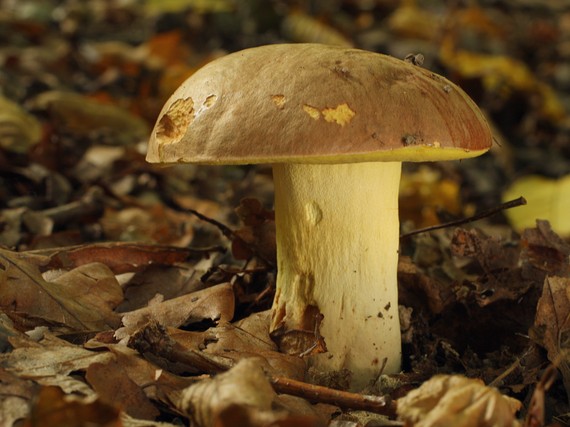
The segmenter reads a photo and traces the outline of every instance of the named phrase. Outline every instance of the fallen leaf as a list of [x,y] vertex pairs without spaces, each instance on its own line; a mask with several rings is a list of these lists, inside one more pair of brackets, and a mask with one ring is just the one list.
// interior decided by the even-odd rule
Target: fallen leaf
[[547,351],[548,359],[560,369],[566,391],[570,393],[570,366],[567,355],[570,350],[570,278],[553,276],[545,278],[542,294],[538,302],[533,333],[540,343]]
[[75,371],[85,370],[93,363],[103,363],[113,358],[112,354],[107,352],[103,353],[90,351],[61,341],[58,345],[54,343],[50,345],[34,347],[28,347],[18,348],[8,353],[0,354],[0,365],[8,371],[21,378],[29,378],[41,383],[46,378],[62,376],[66,376]]
[[566,277],[570,275],[570,245],[552,230],[548,221],[540,220],[536,220],[536,227],[526,229],[521,236],[521,244],[523,248],[521,256],[523,263],[523,270],[528,277],[532,278],[536,282],[543,283],[545,275]]
[[503,395],[496,389],[486,386],[480,379],[471,379],[458,375],[436,375],[419,387],[397,401],[397,410],[399,419],[403,420],[406,427],[429,427],[444,426],[467,427],[518,427],[522,424],[515,418],[515,414],[523,405],[517,400]]
[[99,400],[92,401],[75,396],[65,395],[58,387],[43,387],[31,409],[30,416],[23,422],[23,427],[36,427],[55,426],[78,427],[89,425],[94,425],[100,427],[123,427],[120,417],[120,412],[117,407],[104,403]]
[[147,307],[124,314],[122,319],[124,327],[116,331],[116,336],[121,339],[135,332],[150,320],[155,321],[164,326],[173,327],[178,327],[202,321],[208,319],[214,321],[228,321],[232,319],[234,312],[235,299],[231,283],[225,283],[218,285],[162,302],[153,302]]
[[14,426],[16,421],[25,418],[29,412],[30,404],[38,389],[38,385],[31,381],[20,378],[1,368],[0,369],[0,396],[3,396],[0,400],[0,425],[5,426]]
[[298,357],[285,354],[278,351],[275,343],[271,340],[269,333],[270,311],[254,314],[245,319],[235,323],[221,322],[217,326],[200,333],[183,331],[175,332],[170,335],[185,348],[199,350],[205,353],[231,360],[235,363],[242,359],[255,357],[260,365],[267,374],[278,375],[300,380],[304,379],[306,368],[305,361]]
[[119,316],[112,310],[122,299],[122,290],[110,269],[101,263],[88,264],[66,273],[53,281],[48,281],[43,278],[37,266],[18,257],[14,252],[0,249],[0,308],[12,318],[27,322],[28,325],[54,324],[66,330],[89,330],[94,331],[119,326]]
[[240,204],[235,210],[239,218],[243,222],[244,226],[238,230],[234,230],[234,234],[238,239],[232,239],[232,253],[236,259],[246,260],[251,258],[254,255],[258,255],[263,259],[268,261],[275,265],[276,263],[276,251],[275,220],[274,211],[265,210],[260,201],[252,198],[241,200]]
[[570,217],[567,213],[570,209],[570,174],[556,180],[536,175],[528,175],[513,182],[506,190],[502,196],[505,201],[522,195],[527,201],[526,205],[505,211],[505,214],[513,227],[520,232],[527,228],[533,228],[537,219],[549,221],[553,229],[560,235],[564,237],[570,236]]
[[21,257],[32,256],[43,256],[47,258],[44,262],[43,269],[71,269],[85,264],[97,262],[105,264],[116,274],[141,271],[150,266],[169,266],[187,261],[191,259],[199,259],[207,255],[211,252],[216,252],[220,248],[214,248],[205,251],[165,245],[122,242],[106,242],[89,244],[60,248],[53,248],[19,253]]
[[[283,410],[272,410],[272,404],[276,400],[277,395],[256,360],[252,358],[243,360],[228,371],[218,375],[214,378],[204,380],[191,386],[184,390],[176,404],[178,409],[189,416],[198,427],[227,427],[240,425],[246,427],[259,427],[271,425],[286,425],[277,422],[287,418],[287,412]],[[313,423],[304,425],[317,425]]]
[[96,393],[100,396],[101,401],[110,405],[122,407],[120,408],[134,418],[152,420],[159,415],[159,411],[149,400],[139,385],[133,382],[120,364],[117,361],[113,360],[106,363],[93,363],[87,368],[86,375],[86,379]]

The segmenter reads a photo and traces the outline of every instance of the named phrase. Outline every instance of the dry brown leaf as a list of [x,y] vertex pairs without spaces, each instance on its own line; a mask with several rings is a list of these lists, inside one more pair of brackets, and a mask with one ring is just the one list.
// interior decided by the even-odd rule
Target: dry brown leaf
[[26,260],[19,258],[14,252],[0,249],[0,308],[12,318],[28,322],[27,325],[56,324],[67,330],[98,330],[118,327],[120,317],[112,310],[122,299],[122,291],[112,272],[105,265],[97,263],[89,264],[62,275],[54,281],[47,281],[41,275],[37,266]]
[[0,426],[13,426],[17,420],[22,419],[29,413],[30,402],[37,392],[38,387],[36,383],[18,377],[1,368],[0,369],[0,396],[3,396],[0,400]]
[[100,397],[102,402],[115,406],[119,405],[125,412],[134,418],[152,420],[159,415],[157,408],[151,403],[140,386],[133,382],[123,368],[117,361],[113,360],[106,363],[93,363],[87,368],[86,375],[86,380]]
[[259,200],[251,198],[242,199],[239,206],[235,210],[240,219],[245,226],[233,232],[239,239],[232,240],[232,252],[235,258],[245,260],[250,258],[254,255],[253,251],[264,259],[276,265],[276,252],[275,219],[274,212],[265,209]]
[[[523,268],[528,276],[541,283],[544,279],[545,275],[566,277],[570,275],[570,244],[565,241],[552,230],[548,221],[541,220],[537,220],[535,228],[526,229],[521,237],[521,243],[523,250],[521,258],[524,260]],[[530,269],[534,269],[538,272],[533,273]]]
[[278,351],[276,346],[269,336],[269,311],[261,314],[255,314],[250,317],[249,321],[245,323],[245,328],[239,325],[244,324],[243,320],[235,324],[231,324],[227,322],[222,322],[215,328],[210,328],[207,332],[209,339],[203,342],[204,352],[228,358],[237,361],[250,357],[256,357],[266,373],[301,380],[305,378],[306,363],[301,358],[285,354]]
[[122,338],[129,336],[151,320],[155,321],[164,326],[171,327],[177,327],[209,319],[213,321],[230,321],[234,315],[235,301],[232,285],[227,282],[210,288],[205,289],[162,302],[153,302],[147,307],[127,313],[123,315],[123,327],[117,331],[117,337]]
[[542,294],[538,302],[533,332],[540,343],[547,351],[548,359],[560,369],[566,391],[570,393],[570,366],[567,355],[570,349],[570,278],[553,276],[545,278]]
[[515,414],[522,406],[518,400],[503,395],[496,389],[485,386],[481,380],[468,378],[457,375],[437,375],[406,395],[397,401],[397,410],[399,418],[404,421],[406,427],[430,427],[443,426],[466,427],[520,427],[520,422],[515,418]]
[[109,134],[115,144],[122,145],[132,144],[146,139],[149,134],[148,123],[124,109],[114,105],[101,103],[78,93],[57,91],[49,91],[41,94],[32,101],[34,107],[40,109],[48,111],[52,121],[56,125],[73,134],[87,136],[92,132],[103,132]]
[[120,412],[117,407],[104,403],[99,400],[92,401],[74,396],[66,395],[57,387],[44,387],[40,392],[28,418],[23,422],[23,427],[67,426],[71,427],[93,425],[100,427],[123,427],[120,417]]
[[212,264],[211,260],[203,260],[197,264],[190,266],[185,265],[175,266],[152,266],[147,268],[143,271],[137,273],[126,282],[123,286],[125,298],[123,302],[116,310],[120,312],[127,312],[136,310],[146,306],[157,294],[163,295],[165,300],[167,300],[206,288],[200,278]]
[[269,411],[276,394],[268,380],[255,359],[244,359],[227,372],[220,374],[213,378],[202,381],[185,389],[176,404],[177,408],[190,417],[200,427],[214,426],[215,419],[219,413],[232,405],[248,406],[256,408],[261,411]]
[[273,410],[273,404],[278,398],[256,358],[240,360],[232,369],[213,378],[205,380],[191,386],[183,391],[177,403],[178,409],[189,416],[198,427],[231,427],[235,426],[252,427],[262,427],[271,425],[280,426],[315,426],[320,425],[316,417],[310,415],[302,416],[292,416],[284,409]]
[[137,207],[126,208],[118,210],[107,208],[103,217],[100,222],[108,240],[153,243],[185,247],[189,246],[193,238],[193,230],[191,226],[196,220],[194,216],[170,209],[161,204],[157,204],[144,209]]
[[28,347],[18,348],[9,353],[0,354],[0,365],[8,371],[22,378],[31,378],[41,383],[44,378],[69,375],[73,371],[85,370],[93,363],[103,363],[113,358],[112,353],[102,353],[90,351],[77,346],[67,345],[62,341],[59,345],[53,344],[48,346]]
[[103,263],[116,274],[141,271],[150,266],[163,265],[168,266],[209,255],[207,252],[185,248],[153,244],[117,242],[106,242],[89,244],[60,248],[56,248],[19,253],[19,257],[36,256],[42,256],[47,258],[34,258],[35,261],[40,262],[44,269],[71,269],[85,264],[97,262]]

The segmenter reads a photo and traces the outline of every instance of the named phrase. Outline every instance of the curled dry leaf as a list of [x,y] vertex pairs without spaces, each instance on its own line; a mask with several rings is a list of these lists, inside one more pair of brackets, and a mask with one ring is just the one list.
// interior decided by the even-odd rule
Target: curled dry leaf
[[119,317],[113,310],[122,300],[122,290],[113,273],[105,265],[97,263],[88,264],[63,274],[53,281],[48,281],[43,278],[37,266],[28,260],[19,258],[14,252],[0,249],[0,308],[13,319],[25,320],[27,326],[47,324],[56,324],[68,330],[94,331],[103,329],[116,328],[119,324]]
[[570,366],[567,355],[570,350],[570,341],[568,338],[570,335],[570,278],[564,277],[547,277],[544,282],[542,294],[538,302],[534,328],[533,331],[534,338],[547,350],[548,359],[558,367],[561,373],[566,391],[570,394]]
[[284,409],[277,410],[273,409],[277,396],[266,376],[255,358],[242,360],[228,371],[213,378],[204,380],[189,387],[183,391],[177,403],[178,409],[189,416],[197,426],[202,427],[214,426],[219,427],[241,426],[258,427],[273,425],[290,426],[314,426],[318,425],[316,418],[312,415],[302,416],[292,416]]
[[127,313],[122,317],[124,328],[119,329],[116,334],[119,339],[131,335],[150,320],[155,321],[164,326],[177,327],[209,319],[213,321],[230,321],[234,315],[235,301],[232,285],[228,283],[218,285],[165,301],[152,303],[147,307]]
[[443,426],[466,427],[520,427],[520,422],[515,418],[515,414],[522,406],[518,400],[503,395],[496,389],[485,386],[481,380],[468,378],[457,375],[437,375],[426,382],[420,387],[412,391],[398,401],[397,410],[399,418],[404,421],[406,427],[428,427]]

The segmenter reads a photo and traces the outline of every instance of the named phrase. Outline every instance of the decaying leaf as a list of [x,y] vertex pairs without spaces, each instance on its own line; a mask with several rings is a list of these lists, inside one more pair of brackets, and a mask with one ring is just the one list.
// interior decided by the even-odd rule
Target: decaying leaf
[[272,425],[287,426],[318,426],[320,423],[314,415],[297,416],[291,417],[282,405],[280,409],[273,409],[278,397],[260,366],[255,358],[242,360],[227,372],[220,374],[214,378],[202,381],[184,390],[177,402],[178,409],[189,416],[198,427],[228,427],[235,426],[260,427]]
[[124,328],[119,329],[116,334],[121,338],[129,336],[150,320],[156,321],[164,326],[177,327],[201,321],[207,319],[214,321],[230,321],[234,314],[235,299],[231,284],[225,283],[162,302],[151,302],[149,306],[144,308],[127,313],[123,317]]
[[61,340],[55,340],[48,344],[30,347],[25,347],[17,348],[9,353],[0,354],[0,365],[8,371],[22,378],[29,378],[33,379],[41,384],[47,379],[57,377],[62,378],[74,371],[85,370],[93,363],[103,363],[114,358],[111,353],[103,353],[90,351],[74,345],[68,344]]
[[96,393],[100,396],[101,401],[110,405],[119,406],[128,414],[134,418],[152,420],[159,415],[158,410],[151,403],[141,388],[134,382],[130,378],[121,365],[116,361],[110,361],[104,364],[100,363],[93,363],[87,368],[86,375],[86,379]]
[[536,220],[536,228],[529,228],[524,231],[521,237],[521,243],[523,250],[521,257],[524,261],[523,268],[525,275],[534,279],[538,283],[542,285],[545,275],[567,277],[570,275],[570,244],[565,241],[552,230],[548,221],[540,220]]
[[239,239],[232,239],[232,252],[237,259],[249,259],[254,254],[253,251],[264,259],[274,264],[276,263],[275,222],[274,212],[264,209],[261,203],[258,199],[249,198],[241,200],[240,205],[236,208],[236,212],[245,226],[233,232]]
[[3,396],[0,399],[0,425],[5,426],[14,426],[16,421],[25,418],[29,412],[30,402],[37,392],[38,385],[34,382],[17,377],[4,369],[0,367],[0,396]]
[[550,361],[559,367],[567,393],[570,395],[570,365],[568,361],[568,355],[570,351],[570,278],[553,276],[545,278],[542,294],[538,302],[534,328],[535,337],[546,350]]
[[[269,338],[269,323],[270,319],[269,312],[265,312],[252,315],[242,321],[232,324],[228,322],[220,322],[218,326],[211,328],[197,336],[190,332],[181,331],[172,337],[186,347],[199,349],[205,353],[231,360],[235,362],[247,358],[255,357],[260,367],[268,374],[284,376],[289,378],[301,380],[305,377],[306,366],[304,359],[278,352],[276,344]],[[189,341],[184,337],[190,334]]]
[[469,289],[468,294],[473,296],[479,305],[483,307],[500,300],[517,300],[529,290],[532,282],[525,280],[521,277],[521,269],[519,268],[520,246],[512,244],[499,238],[487,235],[480,230],[476,229],[468,230],[459,228],[454,231],[451,244],[451,253],[459,260],[458,264],[463,264],[463,269],[471,272],[472,280],[469,280]]
[[23,425],[25,427],[60,426],[95,425],[103,427],[123,427],[120,416],[120,411],[117,407],[104,403],[99,400],[86,399],[70,395],[65,395],[58,387],[44,387],[40,392],[36,401],[31,410],[30,416],[26,419]]
[[[191,258],[196,258],[208,255],[209,251],[202,251],[185,248],[153,244],[149,245],[140,243],[112,242],[104,242],[67,247],[25,252],[21,252],[18,256],[25,258],[29,255],[46,257],[43,269],[69,269],[95,262],[103,263],[116,274],[141,271],[150,266],[171,265],[184,262]],[[212,247],[212,252],[219,250]]]
[[98,330],[117,327],[119,323],[119,317],[113,310],[122,300],[122,289],[110,269],[102,264],[96,263],[88,264],[66,273],[51,281],[45,280],[36,266],[29,261],[21,259],[13,252],[0,249],[0,308],[11,317],[29,325],[53,324],[69,330]]
[[518,400],[503,395],[496,389],[485,386],[481,380],[468,378],[457,375],[437,375],[409,393],[404,397],[398,400],[397,412],[400,419],[404,421],[406,427],[430,427],[443,426],[466,427],[518,427],[522,424],[516,419],[515,415],[522,405]]

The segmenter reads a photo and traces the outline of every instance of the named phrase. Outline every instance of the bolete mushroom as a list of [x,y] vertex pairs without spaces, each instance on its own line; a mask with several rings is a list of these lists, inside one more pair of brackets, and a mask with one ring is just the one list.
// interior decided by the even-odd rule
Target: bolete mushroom
[[352,373],[351,388],[363,386],[383,369],[385,373],[396,373],[402,364],[397,291],[397,269],[399,238],[398,191],[402,161],[452,160],[477,156],[488,150],[493,142],[489,126],[477,106],[459,87],[437,74],[392,57],[361,50],[314,44],[283,44],[253,48],[227,55],[204,66],[181,85],[163,107],[151,137],[147,160],[160,163],[237,164],[272,163],[274,175],[278,271],[271,330],[283,350],[297,354],[308,353],[318,338],[324,340],[326,352],[309,356],[313,365],[325,372],[346,369]]

